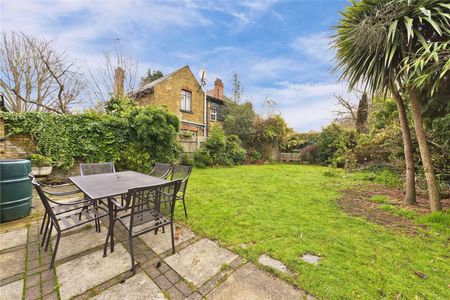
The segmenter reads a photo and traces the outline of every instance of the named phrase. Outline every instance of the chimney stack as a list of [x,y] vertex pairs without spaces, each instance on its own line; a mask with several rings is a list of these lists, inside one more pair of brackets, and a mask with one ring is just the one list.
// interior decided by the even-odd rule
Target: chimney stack
[[123,96],[124,92],[124,71],[122,68],[118,67],[115,69],[114,80],[114,96],[119,97],[119,96]]
[[224,98],[224,87],[223,83],[221,79],[217,78],[214,83],[214,97],[223,100]]

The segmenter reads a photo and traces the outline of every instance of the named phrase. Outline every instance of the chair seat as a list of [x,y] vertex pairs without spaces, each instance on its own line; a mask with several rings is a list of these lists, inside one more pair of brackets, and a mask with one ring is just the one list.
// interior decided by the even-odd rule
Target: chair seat
[[86,206],[85,207],[86,203],[79,205],[75,208],[76,204],[71,211],[65,211],[68,213],[60,213],[57,217],[58,223],[63,225],[61,229],[63,231],[76,227],[85,223],[91,222],[95,220],[96,218],[100,218],[109,215],[106,211],[97,208],[93,206]]
[[91,205],[91,203],[87,203],[86,200],[76,200],[74,201],[69,201],[61,204],[51,203],[51,207],[55,214],[56,215],[62,214],[68,212],[86,207],[87,205]]
[[[169,220],[160,213],[154,209],[150,209],[142,212],[134,213],[132,233],[133,236],[139,235],[156,229],[167,224],[170,224],[170,220]],[[125,227],[128,231],[130,228],[131,214],[126,214],[128,215],[120,216],[118,219]]]

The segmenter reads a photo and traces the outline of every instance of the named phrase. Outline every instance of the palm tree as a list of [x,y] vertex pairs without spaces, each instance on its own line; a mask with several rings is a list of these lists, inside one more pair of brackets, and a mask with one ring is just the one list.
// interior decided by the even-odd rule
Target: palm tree
[[399,112],[399,117],[404,143],[407,184],[405,202],[413,203],[415,198],[414,175],[414,166],[411,139],[401,92],[406,91],[409,95],[414,124],[427,181],[431,207],[432,211],[441,210],[439,195],[427,142],[421,117],[420,96],[422,91],[408,81],[408,73],[404,71],[405,59],[414,59],[415,53],[420,47],[427,47],[430,42],[449,39],[450,29],[450,4],[437,0],[363,0],[358,2],[354,2],[342,13],[343,17],[336,27],[337,31],[332,45],[337,49],[336,57],[337,61],[336,70],[342,71],[341,79],[347,80],[351,88],[360,84],[365,84],[372,93],[379,91],[385,92],[390,91],[396,101]]

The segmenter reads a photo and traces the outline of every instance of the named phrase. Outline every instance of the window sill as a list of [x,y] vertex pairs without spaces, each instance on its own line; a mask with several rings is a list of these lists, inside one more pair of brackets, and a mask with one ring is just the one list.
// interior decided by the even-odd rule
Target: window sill
[[180,112],[185,113],[193,114],[193,111],[190,111],[180,110]]

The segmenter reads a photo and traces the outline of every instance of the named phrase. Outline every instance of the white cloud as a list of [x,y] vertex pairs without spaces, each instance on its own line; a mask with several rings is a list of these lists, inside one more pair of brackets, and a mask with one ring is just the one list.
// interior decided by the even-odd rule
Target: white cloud
[[331,64],[334,56],[334,50],[330,46],[331,39],[329,38],[330,34],[329,32],[322,32],[306,36],[301,36],[296,38],[291,45],[292,48],[297,51],[305,54],[317,61],[327,64]]
[[257,109],[261,110],[263,101],[268,97],[275,100],[282,115],[286,120],[288,125],[299,131],[318,130],[323,126],[329,123],[334,119],[334,113],[336,101],[334,94],[339,95],[348,96],[347,88],[344,83],[306,83],[302,84],[287,82],[279,82],[276,87],[270,88],[264,88],[252,87],[250,93],[253,97],[253,101]]

